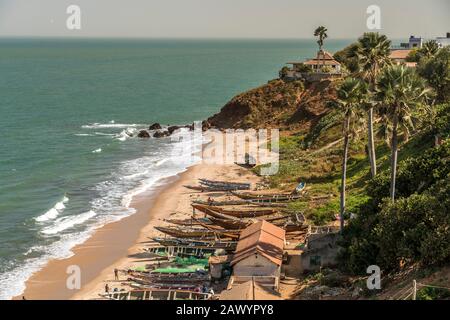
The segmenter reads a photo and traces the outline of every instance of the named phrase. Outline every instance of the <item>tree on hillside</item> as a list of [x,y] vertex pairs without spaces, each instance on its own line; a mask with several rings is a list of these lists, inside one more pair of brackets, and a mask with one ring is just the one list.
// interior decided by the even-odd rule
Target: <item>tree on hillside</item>
[[450,48],[448,47],[442,49],[435,55],[429,58],[424,59],[420,61],[418,68],[418,73],[427,80],[429,84],[436,92],[436,98],[438,103],[450,101]]
[[409,134],[409,129],[413,126],[412,115],[417,106],[422,104],[429,90],[425,86],[425,82],[422,78],[418,76],[414,70],[405,66],[391,66],[384,70],[379,79],[377,84],[376,99],[383,104],[384,115],[389,122],[389,128],[391,132],[391,172],[390,195],[392,202],[395,198],[396,174],[397,165],[398,143],[398,134],[399,130],[403,132],[407,138]]
[[435,40],[432,40],[425,42],[421,48],[418,51],[420,58],[430,58],[437,54],[439,50],[439,45]]
[[439,45],[435,40],[431,40],[424,43],[421,48],[414,48],[408,55],[406,59],[407,62],[414,62],[418,63],[423,59],[427,59],[432,57],[436,55],[439,51],[440,50]]
[[347,78],[340,86],[337,91],[337,101],[341,108],[341,111],[344,117],[343,129],[344,141],[342,168],[340,204],[340,221],[341,233],[344,226],[344,219],[346,195],[346,184],[347,166],[349,143],[350,138],[356,136],[361,123],[362,116],[361,112],[362,110],[361,105],[366,97],[367,89],[367,85],[363,81],[353,78]]
[[[360,68],[358,75],[369,84],[369,90],[373,92],[375,87],[376,80],[383,68],[391,64],[390,53],[391,42],[385,35],[381,35],[378,33],[365,33],[362,37],[358,39],[357,46],[355,53],[358,59],[358,64]],[[374,140],[373,117],[374,108],[375,104],[373,100],[368,102],[368,150],[372,176],[373,178],[377,174],[375,145]]]
[[[320,54],[324,53],[323,52],[322,47],[323,49],[324,40],[328,37],[327,33],[328,29],[323,26],[319,26],[314,32],[314,36],[319,38],[318,39],[317,42],[319,46],[319,60],[320,58]],[[318,67],[320,70],[320,65]]]

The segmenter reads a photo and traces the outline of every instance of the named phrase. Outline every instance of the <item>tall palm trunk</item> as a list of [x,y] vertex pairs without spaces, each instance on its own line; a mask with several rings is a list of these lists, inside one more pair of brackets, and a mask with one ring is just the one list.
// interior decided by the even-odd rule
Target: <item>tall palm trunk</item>
[[374,142],[373,123],[373,107],[370,107],[369,111],[368,112],[368,148],[369,158],[371,170],[372,177],[375,177],[377,173],[376,160],[375,146]]
[[391,160],[391,176],[390,195],[391,199],[394,203],[395,199],[396,175],[397,163],[397,156],[398,152],[397,148],[398,144],[397,130],[398,126],[398,117],[396,113],[395,113],[393,121],[392,143]]
[[347,117],[345,120],[344,131],[345,129],[344,144],[343,156],[342,169],[341,189],[340,202],[340,229],[341,233],[342,233],[344,226],[345,200],[346,202],[346,182],[347,164],[349,144],[349,136],[348,132],[349,128],[350,119],[347,115]]

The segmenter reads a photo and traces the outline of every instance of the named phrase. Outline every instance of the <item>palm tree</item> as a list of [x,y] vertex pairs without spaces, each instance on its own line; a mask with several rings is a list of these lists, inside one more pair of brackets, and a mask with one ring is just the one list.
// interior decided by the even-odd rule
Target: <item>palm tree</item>
[[365,98],[367,91],[367,86],[365,82],[354,78],[348,78],[339,86],[337,93],[337,101],[341,108],[344,119],[343,127],[344,141],[341,185],[340,204],[340,228],[342,233],[344,225],[344,219],[346,196],[346,184],[347,166],[349,143],[350,138],[357,135],[359,125],[362,118],[361,110],[361,105]]
[[399,130],[403,132],[406,138],[409,136],[409,129],[413,127],[412,116],[417,107],[423,103],[429,90],[425,87],[425,80],[418,76],[415,70],[402,65],[388,67],[381,75],[377,84],[376,99],[383,104],[384,116],[389,122],[389,129],[391,132],[391,175],[390,196],[392,201],[395,201],[396,172],[397,166],[398,144],[398,134]]
[[[386,36],[371,32],[372,33],[366,33],[360,38],[358,40],[355,52],[360,68],[358,75],[369,84],[369,90],[373,92],[375,87],[376,80],[379,74],[384,67],[391,64],[390,53],[391,42]],[[368,151],[372,177],[375,177],[377,173],[375,146],[374,140],[373,119],[374,103],[372,101],[368,103]]]
[[440,48],[439,49],[439,45],[435,40],[432,40],[425,42],[422,47],[418,50],[418,53],[420,57],[421,58],[425,57],[426,58],[430,58],[436,55],[438,52]]
[[[319,38],[318,39],[317,42],[319,46],[319,52],[318,57],[320,62],[320,53],[321,54],[323,54],[323,50],[322,49],[324,42],[324,40],[328,37],[327,32],[328,31],[326,27],[322,26],[319,26],[314,32],[314,36]],[[319,64],[318,68],[319,66],[320,68],[320,63]]]

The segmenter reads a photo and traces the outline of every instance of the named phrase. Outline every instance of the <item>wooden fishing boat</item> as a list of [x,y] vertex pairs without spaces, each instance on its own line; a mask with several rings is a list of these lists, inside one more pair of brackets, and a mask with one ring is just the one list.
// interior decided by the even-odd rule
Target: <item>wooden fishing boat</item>
[[[209,218],[213,225],[219,226],[225,229],[232,230],[239,230],[244,229],[252,224],[261,220],[266,220],[261,218],[247,219],[221,219],[213,217]],[[267,219],[266,221],[270,222],[275,225],[285,228],[286,231],[291,230],[297,230],[297,226],[302,225],[301,223],[291,222],[289,216],[283,216],[275,218]]]
[[[223,218],[223,215],[229,216],[237,218],[248,218],[264,216],[275,214],[280,211],[274,209],[256,210],[229,210],[223,209],[219,207],[203,205],[195,204],[191,204],[193,208],[198,210],[204,213],[217,218]],[[218,213],[221,215],[214,214]]]
[[128,279],[132,281],[136,279],[140,280],[145,281],[150,284],[165,283],[173,284],[174,283],[180,284],[185,283],[202,283],[210,281],[210,278],[208,274],[200,274],[195,272],[182,274],[169,274],[142,272],[132,272],[128,274]]
[[139,287],[137,289],[126,291],[122,291],[112,292],[104,294],[100,294],[100,296],[106,299],[111,300],[183,300],[181,299],[190,300],[207,300],[211,299],[211,294],[205,293],[194,292],[191,290],[169,289],[143,289]]
[[208,201],[200,200],[194,200],[193,203],[197,204],[214,206],[245,205],[252,205],[260,207],[274,207],[278,208],[279,207],[283,208],[287,207],[287,204],[281,203],[267,203],[259,201],[245,200],[238,200],[220,201],[212,200]]
[[200,200],[194,200],[191,202],[195,204],[206,205],[224,206],[227,205],[244,205],[248,203],[248,202],[243,200],[231,201],[220,201],[212,200],[208,201]]
[[306,183],[304,182],[300,182],[295,189],[294,192],[298,194],[302,192],[306,187]]
[[221,219],[213,217],[208,218],[210,219],[213,224],[229,230],[238,230],[243,229],[247,227],[253,223],[253,221],[249,220],[242,220],[232,219],[234,220],[228,219]]
[[235,239],[239,238],[239,232],[232,230],[227,230],[215,231],[207,230],[196,228],[183,228],[171,227],[155,226],[154,228],[161,232],[177,238],[198,238],[207,239],[226,238]]
[[164,221],[175,225],[186,226],[196,226],[200,225],[200,221],[201,222],[205,224],[209,224],[212,222],[207,218],[200,218],[196,219],[190,218],[192,219],[164,219]]
[[224,240],[207,240],[191,239],[169,238],[162,238],[156,237],[152,239],[159,243],[163,246],[170,247],[185,248],[192,249],[211,250],[224,249],[228,251],[232,251],[236,249],[237,241],[232,240],[228,241]]
[[134,287],[131,283],[131,286],[135,288],[148,289],[155,289],[176,290],[191,290],[193,291],[202,283],[157,283],[143,279],[133,278],[128,279],[128,282],[129,281],[139,285]]
[[250,200],[254,202],[277,202],[292,201],[297,199],[301,199],[302,195],[286,193],[282,194],[259,194],[251,193],[239,192],[231,191],[232,194],[242,199]]
[[184,185],[184,187],[193,190],[203,192],[211,192],[228,191],[232,191],[236,189],[230,189],[223,187],[212,187],[202,186]]
[[227,182],[223,181],[215,181],[204,179],[199,179],[200,184],[210,187],[223,187],[235,190],[249,190],[251,185],[250,184],[250,183]]

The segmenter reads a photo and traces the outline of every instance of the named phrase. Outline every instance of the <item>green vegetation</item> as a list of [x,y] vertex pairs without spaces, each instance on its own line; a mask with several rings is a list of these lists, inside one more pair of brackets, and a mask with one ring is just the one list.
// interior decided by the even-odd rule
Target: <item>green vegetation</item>
[[[370,91],[374,93],[377,82],[377,79],[384,68],[392,63],[389,57],[391,43],[386,36],[371,32],[372,33],[366,33],[358,39],[355,54],[358,59],[359,70],[355,73],[367,82]],[[368,155],[371,167],[372,178],[377,175],[376,155],[373,124],[374,122],[374,107],[378,105],[376,99],[370,99],[366,105],[368,112],[368,118],[367,122],[368,126]]]
[[[330,224],[339,213],[349,221],[343,232],[341,245],[343,249],[339,258],[341,270],[355,274],[364,274],[368,265],[377,264],[386,272],[400,271],[406,266],[417,265],[426,267],[443,265],[450,262],[450,94],[450,48],[440,49],[431,42],[415,52],[414,57],[418,63],[416,69],[400,65],[393,66],[389,58],[390,41],[383,35],[369,33],[364,35],[356,42],[336,54],[336,59],[344,64],[351,78],[335,82],[335,96],[328,101],[326,110],[310,127],[298,129],[295,134],[280,139],[280,164],[279,175],[268,177],[271,187],[290,191],[300,180],[307,183],[305,198],[289,204],[289,209],[302,212],[311,223],[318,225]],[[349,117],[348,109],[367,111],[367,116],[361,116],[355,112],[353,130],[342,130]],[[368,89],[367,100],[352,94],[357,82],[358,78]],[[345,143],[350,132],[356,136],[350,143]],[[433,298],[434,292],[424,290],[423,295]],[[368,127],[356,126],[363,121]],[[348,155],[347,168],[343,166]]]
[[442,103],[450,100],[450,48],[446,46],[446,48],[439,50],[435,55],[421,59],[418,66],[418,72],[421,76],[427,80],[429,85],[435,90],[436,94],[437,102]]
[[450,290],[448,289],[429,287],[424,287],[417,291],[417,300],[432,300],[445,299],[449,299],[450,297]]

